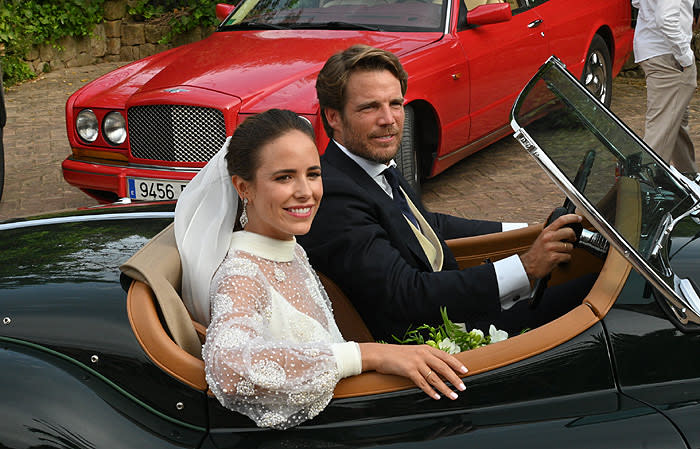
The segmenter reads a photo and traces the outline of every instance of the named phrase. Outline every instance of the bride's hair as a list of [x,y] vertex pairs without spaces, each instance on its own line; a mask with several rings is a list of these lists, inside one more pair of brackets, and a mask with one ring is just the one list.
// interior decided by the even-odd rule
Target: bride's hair
[[231,176],[235,174],[248,181],[252,181],[260,162],[260,150],[263,146],[290,131],[295,130],[303,132],[315,141],[314,131],[309,121],[288,110],[270,109],[245,120],[234,132],[228,146],[226,157],[228,171]]

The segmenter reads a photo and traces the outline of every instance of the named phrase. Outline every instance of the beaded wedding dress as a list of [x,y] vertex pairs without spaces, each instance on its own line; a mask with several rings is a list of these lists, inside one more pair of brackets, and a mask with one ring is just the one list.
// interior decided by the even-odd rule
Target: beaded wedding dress
[[331,400],[334,388],[340,378],[360,373],[362,364],[357,343],[344,341],[334,320],[330,302],[317,277],[308,262],[305,252],[295,241],[281,241],[245,231],[234,232],[228,254],[214,275],[211,286],[211,321],[203,351],[207,380],[212,391],[224,406],[248,416],[260,427],[289,428],[317,415]]

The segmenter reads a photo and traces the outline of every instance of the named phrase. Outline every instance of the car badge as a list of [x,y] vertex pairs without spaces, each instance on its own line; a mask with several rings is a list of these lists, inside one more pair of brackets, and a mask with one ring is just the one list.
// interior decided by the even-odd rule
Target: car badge
[[168,89],[164,89],[164,91],[171,93],[188,92],[189,90],[188,89],[180,88],[166,88]]

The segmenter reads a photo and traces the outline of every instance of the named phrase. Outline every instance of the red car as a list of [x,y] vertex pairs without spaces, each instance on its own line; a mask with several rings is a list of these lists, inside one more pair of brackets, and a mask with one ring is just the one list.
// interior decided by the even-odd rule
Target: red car
[[496,3],[486,0],[244,0],[236,7],[217,4],[217,15],[223,20],[216,32],[202,41],[176,48],[129,64],[90,83],[72,95],[66,105],[67,133],[73,152],[62,164],[64,179],[101,201],[174,199],[203,164],[219,150],[224,141],[247,116],[275,107],[291,109],[312,122],[321,152],[328,139],[323,130],[314,88],[316,75],[329,56],[358,42],[390,50],[399,56],[409,76],[403,143],[396,159],[405,176],[417,185],[421,178],[434,176],[468,155],[511,132],[507,118],[516,96],[540,65],[553,53],[606,105],[610,102],[612,77],[619,72],[631,49],[633,33],[630,1],[626,0],[512,0]]

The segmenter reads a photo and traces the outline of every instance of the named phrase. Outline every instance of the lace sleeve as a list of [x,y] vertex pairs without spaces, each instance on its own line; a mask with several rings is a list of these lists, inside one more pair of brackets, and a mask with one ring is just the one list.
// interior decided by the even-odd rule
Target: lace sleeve
[[272,310],[272,291],[265,278],[251,261],[238,260],[237,265],[222,275],[217,272],[212,285],[212,317],[203,351],[207,381],[214,394],[225,407],[249,416],[259,427],[288,428],[315,416],[324,409],[332,397],[334,388],[339,378],[339,372],[330,342],[308,343],[299,343],[275,337],[270,325]]

